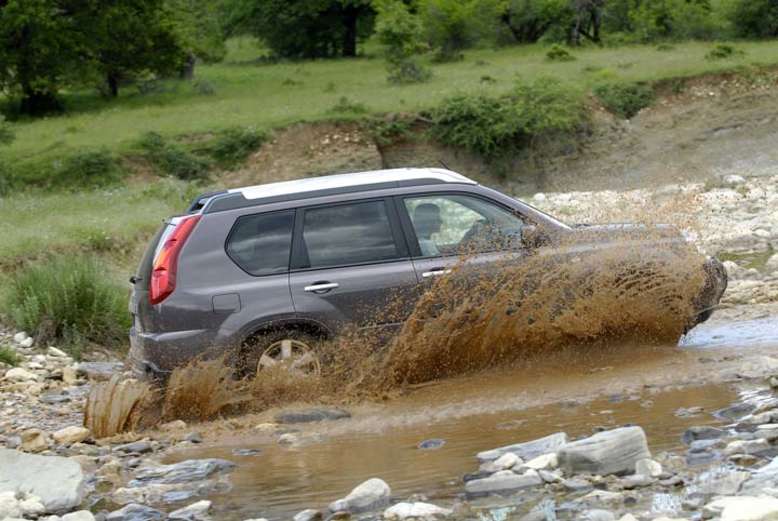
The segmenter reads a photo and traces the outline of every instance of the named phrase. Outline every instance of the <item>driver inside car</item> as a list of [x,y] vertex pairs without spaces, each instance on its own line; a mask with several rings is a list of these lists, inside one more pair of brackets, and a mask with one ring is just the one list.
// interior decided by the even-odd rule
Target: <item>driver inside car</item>
[[413,220],[422,256],[437,256],[441,253],[436,243],[432,238],[432,235],[440,232],[442,221],[440,214],[440,209],[436,204],[430,203],[424,203],[418,205],[415,210]]

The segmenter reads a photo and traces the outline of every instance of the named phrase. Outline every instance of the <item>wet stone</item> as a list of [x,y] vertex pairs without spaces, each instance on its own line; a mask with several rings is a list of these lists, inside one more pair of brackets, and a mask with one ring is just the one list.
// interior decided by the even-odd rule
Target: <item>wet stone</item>
[[259,454],[262,452],[261,449],[241,448],[236,448],[230,452],[235,456],[243,456],[241,457],[254,456]]
[[162,512],[145,505],[131,503],[118,510],[109,513],[106,518],[107,521],[160,521],[165,518],[165,514]]
[[558,455],[560,467],[568,473],[573,474],[583,472],[599,475],[615,474],[620,475],[634,473],[637,461],[651,457],[643,429],[639,427],[626,427],[599,433],[587,438],[570,443],[562,447]]
[[145,467],[136,472],[135,479],[130,482],[129,486],[134,487],[150,484],[174,484],[205,480],[218,473],[231,471],[236,465],[230,461],[219,459],[204,459],[200,460],[187,460],[175,464],[152,467]]
[[589,482],[581,479],[566,479],[561,482],[563,487],[569,491],[574,492],[585,492],[593,489],[593,485]]
[[293,424],[314,422],[330,420],[338,420],[352,417],[349,412],[338,408],[315,408],[313,409],[285,412],[280,413],[275,416],[275,422],[280,423]]
[[126,453],[137,454],[141,454],[150,452],[154,449],[149,441],[139,441],[125,444],[114,447],[114,451]]
[[78,376],[84,377],[90,380],[99,381],[108,381],[113,375],[122,371],[124,366],[121,362],[82,362],[77,365],[77,372]]
[[372,478],[355,487],[347,496],[331,503],[328,508],[332,512],[343,512],[341,511],[356,513],[376,509],[387,505],[391,496],[391,490],[388,484],[379,478]]
[[466,482],[465,489],[468,495],[475,496],[494,494],[501,494],[512,493],[524,489],[542,485],[543,481],[536,472],[532,472],[521,475],[516,474],[511,471],[500,471],[486,478]]
[[546,437],[526,442],[506,446],[491,450],[478,453],[477,458],[482,462],[495,460],[509,452],[514,454],[525,461],[530,460],[538,456],[549,453],[555,452],[568,442],[568,438],[566,433],[556,433]]
[[446,441],[442,439],[429,439],[421,442],[417,445],[417,448],[423,450],[432,450],[441,448],[445,445]]
[[311,509],[307,509],[298,513],[293,517],[293,521],[321,521],[323,518],[323,514],[319,510]]
[[682,436],[682,442],[687,445],[691,444],[693,441],[702,440],[718,439],[725,436],[727,433],[726,431],[718,428],[707,426],[694,426],[686,430]]
[[756,408],[756,406],[750,403],[745,402],[741,402],[716,411],[712,414],[718,418],[729,421],[736,421],[744,417],[753,412]]
[[71,397],[67,395],[63,394],[47,394],[39,397],[39,399],[42,403],[51,404],[59,404],[69,402],[71,401]]

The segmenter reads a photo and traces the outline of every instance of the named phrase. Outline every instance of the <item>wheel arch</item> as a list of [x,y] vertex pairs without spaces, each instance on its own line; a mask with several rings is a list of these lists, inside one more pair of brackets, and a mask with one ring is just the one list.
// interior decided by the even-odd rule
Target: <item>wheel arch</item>
[[242,337],[240,345],[244,347],[248,345],[254,340],[268,333],[283,330],[291,330],[306,333],[324,339],[329,339],[333,337],[333,332],[326,326],[320,322],[311,319],[291,318],[290,319],[276,320],[257,324],[247,330],[247,331]]

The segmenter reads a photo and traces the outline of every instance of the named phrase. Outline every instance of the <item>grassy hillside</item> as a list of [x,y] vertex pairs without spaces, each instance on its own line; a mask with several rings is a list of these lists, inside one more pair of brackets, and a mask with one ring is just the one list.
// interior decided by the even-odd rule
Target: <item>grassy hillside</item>
[[434,78],[428,83],[394,87],[387,82],[383,60],[375,58],[271,64],[257,64],[247,60],[261,51],[247,44],[230,46],[232,51],[225,63],[198,67],[196,83],[166,82],[158,85],[155,92],[142,94],[134,87],[124,88],[118,100],[106,102],[90,92],[65,95],[69,112],[64,116],[24,122],[16,125],[17,140],[0,152],[0,160],[17,166],[52,161],[77,150],[103,148],[120,151],[127,148],[145,132],[154,131],[167,135],[208,132],[238,125],[274,128],[296,122],[345,116],[333,109],[342,97],[362,105],[372,112],[414,111],[432,106],[443,97],[462,91],[482,91],[496,94],[508,91],[516,78],[530,79],[540,76],[554,76],[588,88],[606,80],[652,81],[714,72],[751,64],[778,65],[778,41],[736,44],[745,53],[721,60],[704,59],[714,44],[702,43],[679,44],[666,51],[653,46],[639,46],[612,48],[587,48],[575,51],[576,61],[554,62],[546,58],[547,46],[527,46],[471,51],[459,62],[433,65]]

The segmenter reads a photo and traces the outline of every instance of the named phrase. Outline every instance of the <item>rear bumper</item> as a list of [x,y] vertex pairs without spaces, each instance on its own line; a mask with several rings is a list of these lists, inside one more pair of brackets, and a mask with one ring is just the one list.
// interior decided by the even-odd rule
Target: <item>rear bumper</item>
[[197,330],[179,331],[167,333],[141,333],[134,327],[129,331],[130,341],[129,361],[132,370],[137,377],[155,379],[166,379],[175,368],[184,365],[197,357],[219,350],[214,345],[214,339],[212,333],[207,330]]

